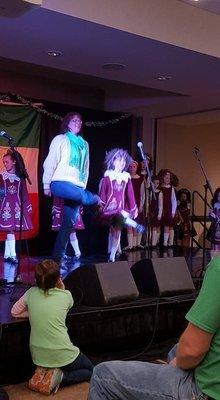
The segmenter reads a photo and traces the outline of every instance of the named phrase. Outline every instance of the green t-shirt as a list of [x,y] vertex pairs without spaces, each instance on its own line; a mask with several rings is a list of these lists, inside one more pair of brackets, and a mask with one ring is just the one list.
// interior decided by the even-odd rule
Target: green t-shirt
[[30,324],[31,325],[30,344],[30,348],[33,361],[36,365],[44,367],[59,367],[64,366],[74,361],[79,354],[79,349],[72,344],[69,337],[65,323],[67,313],[73,304],[73,299],[71,293],[67,290],[63,290],[56,288],[50,289],[47,294],[37,287],[31,287],[25,294],[24,301],[28,308]]
[[209,333],[214,334],[209,350],[200,365],[195,370],[195,378],[199,388],[203,393],[217,400],[220,400],[220,255],[211,261],[206,271],[202,287],[196,300],[192,307],[186,315],[187,320],[196,326]]

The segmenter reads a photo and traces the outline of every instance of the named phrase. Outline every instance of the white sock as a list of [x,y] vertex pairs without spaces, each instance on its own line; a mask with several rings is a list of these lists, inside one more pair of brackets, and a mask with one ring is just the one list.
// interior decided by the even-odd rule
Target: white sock
[[172,228],[169,233],[169,237],[168,244],[172,246],[173,245],[174,237],[174,231]]
[[164,246],[167,246],[167,244],[169,236],[169,232],[167,233],[168,232],[164,232],[164,244],[163,242]]
[[115,261],[115,257],[118,247],[120,240],[120,234],[117,234],[112,236],[112,246],[110,254],[110,260],[114,262]]
[[142,234],[140,233],[136,233],[136,246],[139,246],[141,242]]
[[128,247],[131,248],[133,247],[133,233],[127,233],[127,235]]
[[70,240],[71,246],[72,246],[75,253],[75,255],[78,259],[81,255],[81,252],[79,248],[79,245],[78,240],[76,234],[73,235],[71,232],[70,236]]
[[120,237],[117,250],[117,253],[120,254],[122,253],[121,244],[121,235],[120,233]]
[[8,241],[8,240],[6,237],[5,243],[4,258],[9,258],[10,256],[10,249]]
[[158,238],[158,234],[156,230],[153,230],[152,233],[152,246],[156,246],[157,244]]
[[16,257],[16,248],[15,235],[13,234],[7,234],[7,239],[10,252],[10,257]]

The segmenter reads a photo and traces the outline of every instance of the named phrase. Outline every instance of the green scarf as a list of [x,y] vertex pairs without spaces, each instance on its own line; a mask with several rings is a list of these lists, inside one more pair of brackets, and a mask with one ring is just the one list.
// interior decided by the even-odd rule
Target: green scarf
[[79,174],[80,180],[84,182],[85,178],[85,163],[88,152],[85,140],[79,135],[75,135],[69,131],[65,133],[67,134],[66,135],[69,140],[71,148],[69,165],[75,167],[79,170]]

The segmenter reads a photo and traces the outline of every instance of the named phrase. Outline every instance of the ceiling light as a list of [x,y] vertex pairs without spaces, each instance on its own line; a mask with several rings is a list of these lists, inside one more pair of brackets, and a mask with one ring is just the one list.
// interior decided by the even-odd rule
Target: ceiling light
[[126,67],[126,65],[121,63],[106,63],[102,65],[102,69],[108,70],[111,71],[115,71],[124,70]]
[[172,77],[168,75],[159,75],[154,78],[160,81],[164,81],[173,79],[172,78]]
[[53,50],[49,50],[51,51],[47,51],[47,55],[51,57],[57,57],[62,56],[62,52],[61,51]]

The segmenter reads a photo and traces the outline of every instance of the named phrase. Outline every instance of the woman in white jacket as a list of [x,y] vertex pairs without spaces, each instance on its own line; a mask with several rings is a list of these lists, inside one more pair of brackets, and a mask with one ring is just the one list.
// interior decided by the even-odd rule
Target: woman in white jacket
[[65,250],[73,224],[76,219],[80,205],[92,205],[98,203],[99,199],[98,195],[93,194],[85,189],[87,184],[89,171],[89,148],[88,144],[79,134],[82,124],[82,120],[80,114],[71,111],[64,118],[61,127],[61,134],[57,135],[52,141],[49,149],[49,153],[43,165],[44,169],[43,178],[44,194],[51,197],[51,193],[56,197],[64,198],[64,211],[62,224],[56,240],[53,252],[53,257],[62,258],[65,253]]

